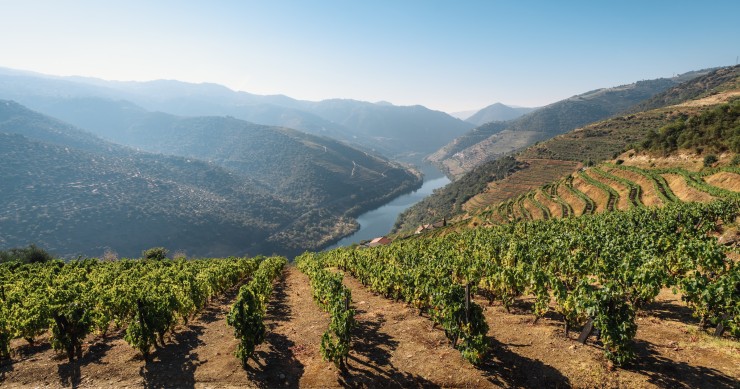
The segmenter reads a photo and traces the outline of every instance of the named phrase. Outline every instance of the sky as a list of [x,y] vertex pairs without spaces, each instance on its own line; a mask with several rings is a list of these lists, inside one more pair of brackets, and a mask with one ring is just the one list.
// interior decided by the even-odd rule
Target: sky
[[136,80],[173,79],[190,82],[209,82],[256,94],[282,94],[299,99],[316,101],[331,98],[348,98],[373,102],[387,101],[397,105],[421,105],[447,112],[476,110],[496,102],[519,106],[541,106],[597,88],[614,86],[711,67],[734,65],[740,53],[740,1],[627,0],[549,1],[324,0],[240,0],[236,1],[96,0],[0,0],[0,66],[62,76],[78,75],[114,80]]

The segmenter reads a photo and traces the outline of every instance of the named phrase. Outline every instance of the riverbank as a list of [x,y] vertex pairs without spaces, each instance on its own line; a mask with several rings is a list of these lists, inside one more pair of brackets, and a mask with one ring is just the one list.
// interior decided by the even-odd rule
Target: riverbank
[[434,167],[430,165],[426,165],[420,169],[424,175],[424,182],[420,188],[408,194],[402,195],[379,207],[358,216],[357,220],[360,225],[359,230],[352,234],[327,247],[326,249],[333,249],[358,243],[388,234],[392,228],[399,214],[427,196],[432,194],[434,190],[442,187],[451,181],[447,177]]

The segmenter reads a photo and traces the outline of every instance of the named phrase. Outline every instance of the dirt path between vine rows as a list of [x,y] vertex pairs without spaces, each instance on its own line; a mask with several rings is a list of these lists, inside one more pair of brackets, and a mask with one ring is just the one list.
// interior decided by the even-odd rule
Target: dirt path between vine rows
[[476,302],[484,306],[491,351],[483,365],[476,367],[463,360],[459,352],[449,345],[442,330],[432,328],[432,322],[404,303],[395,302],[374,294],[346,273],[343,282],[351,289],[358,327],[354,332],[347,369],[341,371],[320,357],[320,340],[329,323],[329,317],[315,305],[308,278],[290,265],[275,286],[266,317],[267,336],[256,352],[256,358],[245,370],[233,354],[238,344],[225,320],[236,293],[235,289],[213,302],[194,321],[178,327],[163,346],[153,352],[151,360],[147,362],[125,342],[120,332],[103,339],[93,336],[87,338],[82,360],[71,364],[50,348],[47,336],[41,337],[34,348],[19,339],[11,343],[15,353],[12,363],[4,362],[0,366],[0,386],[4,387],[235,388],[430,387],[478,388],[499,387],[619,387],[740,388],[740,345],[729,338],[717,339],[698,329],[690,309],[667,289],[637,317],[638,331],[635,339],[636,363],[627,369],[612,369],[604,358],[601,344],[593,336],[584,346],[574,341],[578,334],[565,338],[561,318],[552,311],[534,325],[530,298],[520,298],[509,313],[497,303],[489,307],[485,300],[476,297]]
[[392,301],[371,292],[355,279],[345,273],[344,284],[351,290],[358,328],[354,333],[347,371],[341,377],[344,384],[353,387],[453,387],[457,388],[472,387],[488,387],[492,386],[486,371],[478,369],[463,359],[458,351],[451,347],[441,329],[432,329],[432,322],[429,318],[418,315],[417,311],[403,303]]
[[322,360],[319,351],[320,338],[329,325],[328,314],[321,312],[312,299],[311,289],[307,277],[291,266],[276,285],[269,304],[265,323],[268,329],[267,340],[256,349],[257,362],[251,361],[245,370],[234,355],[238,342],[226,321],[226,316],[236,295],[236,288],[208,305],[197,318],[186,325],[180,325],[166,341],[165,346],[153,351],[150,362],[145,359],[124,341],[122,332],[115,333],[104,339],[93,335],[86,339],[82,361],[71,363],[50,348],[47,335],[38,339],[37,346],[31,348],[22,340],[14,340],[11,345],[15,352],[12,363],[4,362],[0,368],[0,387],[142,387],[151,388],[254,387],[268,388],[281,387],[324,387],[339,386],[338,371],[333,365]]

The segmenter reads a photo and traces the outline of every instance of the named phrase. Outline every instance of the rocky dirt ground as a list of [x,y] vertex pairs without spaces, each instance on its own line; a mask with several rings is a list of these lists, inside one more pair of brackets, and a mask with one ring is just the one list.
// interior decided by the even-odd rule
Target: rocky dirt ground
[[124,342],[120,332],[103,339],[92,336],[88,339],[82,361],[69,364],[64,357],[51,350],[47,340],[42,339],[32,348],[23,341],[13,341],[14,358],[0,366],[0,386],[5,387],[105,387],[188,388],[373,387],[609,387],[740,388],[740,342],[725,337],[718,339],[699,329],[689,309],[669,290],[663,291],[652,305],[637,318],[639,327],[635,343],[638,356],[636,363],[625,368],[615,368],[604,360],[600,344],[592,337],[584,346],[576,342],[577,332],[565,337],[562,321],[553,312],[534,324],[529,299],[523,299],[509,312],[482,299],[476,301],[486,307],[485,314],[490,327],[491,354],[485,363],[477,367],[465,362],[457,351],[449,346],[442,331],[433,328],[430,320],[405,304],[388,300],[370,292],[347,274],[344,283],[352,290],[358,323],[347,368],[343,372],[322,359],[319,350],[320,338],[328,326],[328,316],[314,304],[307,277],[290,266],[276,285],[267,316],[268,335],[257,351],[257,357],[245,370],[233,355],[237,342],[226,322],[225,316],[235,295],[233,291],[214,302],[195,320],[178,328],[148,362]]

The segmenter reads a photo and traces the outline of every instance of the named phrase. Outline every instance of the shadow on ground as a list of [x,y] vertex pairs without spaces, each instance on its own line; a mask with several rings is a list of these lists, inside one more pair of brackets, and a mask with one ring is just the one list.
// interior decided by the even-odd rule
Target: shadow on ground
[[272,388],[279,387],[298,388],[300,379],[304,371],[304,367],[296,358],[293,351],[296,344],[285,336],[272,331],[282,323],[292,320],[292,313],[287,303],[286,285],[285,276],[275,286],[267,310],[265,320],[268,332],[265,338],[265,342],[268,351],[257,351],[255,360],[250,360],[249,366],[245,370],[250,381],[259,388]]
[[[348,363],[344,370],[340,372],[339,384],[346,387],[382,387],[411,388],[415,387],[432,388],[440,387],[418,375],[400,371],[392,364],[391,359],[392,352],[397,348],[399,342],[380,330],[384,320],[381,315],[376,321],[364,320],[358,320],[358,326],[355,330]],[[362,314],[366,311],[357,310],[357,314]]]
[[664,388],[728,388],[740,388],[740,378],[729,376],[715,369],[699,366],[693,366],[683,362],[662,358],[655,345],[649,342],[637,340],[634,345],[637,356],[636,363],[628,368],[648,377],[648,382]]
[[[191,323],[186,328],[175,333],[167,344],[158,348],[140,369],[139,374],[144,378],[144,388],[195,388],[195,370],[201,363],[197,353],[191,352],[203,343],[200,338],[204,331],[205,327],[196,323]],[[220,312],[219,304],[212,304],[205,308],[199,317],[199,322],[207,324],[216,321]],[[238,288],[233,288],[218,299],[220,303],[233,299],[238,291]]]
[[517,346],[504,344],[494,339],[489,338],[491,350],[485,361],[481,365],[477,366],[491,383],[499,386],[508,387],[537,388],[559,388],[570,387],[573,385],[566,376],[562,375],[560,371],[540,361],[522,356],[510,350],[508,346]]
[[57,370],[61,386],[76,388],[81,384],[81,368],[89,364],[103,364],[102,359],[112,347],[112,340],[120,339],[123,335],[121,333],[109,337],[99,339],[86,350],[81,359],[70,362],[61,363],[57,366]]

